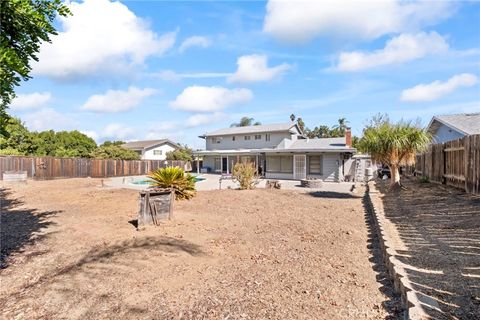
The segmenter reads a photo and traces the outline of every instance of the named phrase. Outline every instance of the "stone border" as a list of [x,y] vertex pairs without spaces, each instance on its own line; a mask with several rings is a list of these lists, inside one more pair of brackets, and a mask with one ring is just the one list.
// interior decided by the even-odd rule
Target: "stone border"
[[440,310],[438,303],[432,298],[414,290],[413,286],[405,270],[405,264],[395,258],[397,254],[394,248],[392,240],[386,231],[385,225],[390,222],[386,219],[380,197],[379,192],[373,184],[367,184],[366,191],[373,218],[375,231],[378,235],[380,246],[382,253],[383,260],[394,283],[394,290],[401,295],[401,299],[405,309],[404,319],[415,320],[432,319],[423,309],[422,305],[432,309]]

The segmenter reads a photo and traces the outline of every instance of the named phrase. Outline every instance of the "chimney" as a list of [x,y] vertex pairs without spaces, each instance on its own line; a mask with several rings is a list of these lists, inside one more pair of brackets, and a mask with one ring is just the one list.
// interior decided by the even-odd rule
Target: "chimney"
[[346,145],[348,147],[352,147],[352,143],[351,128],[349,127],[347,127],[345,131],[345,135]]

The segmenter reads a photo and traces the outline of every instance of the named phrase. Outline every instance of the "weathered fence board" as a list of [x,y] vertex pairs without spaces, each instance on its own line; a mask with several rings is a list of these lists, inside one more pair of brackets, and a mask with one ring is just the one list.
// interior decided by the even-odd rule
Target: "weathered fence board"
[[416,156],[416,160],[415,171],[422,176],[428,177],[430,181],[441,183],[464,189],[468,193],[480,194],[480,135],[471,135],[460,139],[438,144],[431,145],[427,151]]
[[26,171],[29,178],[41,180],[60,178],[79,178],[86,177],[101,178],[118,176],[141,175],[147,174],[153,170],[166,167],[175,166],[185,168],[185,161],[147,160],[117,160],[105,159],[69,158],[34,157],[0,156],[0,179],[2,179],[2,173],[6,171]]

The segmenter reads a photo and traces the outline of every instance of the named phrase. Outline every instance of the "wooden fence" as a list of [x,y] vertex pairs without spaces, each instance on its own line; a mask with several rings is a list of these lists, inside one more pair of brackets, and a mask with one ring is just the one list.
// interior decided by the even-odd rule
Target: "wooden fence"
[[464,189],[468,193],[480,194],[480,135],[471,135],[461,139],[438,144],[431,145],[428,150],[424,153],[417,155],[416,160],[415,170],[417,174],[428,177],[430,181],[445,184]]
[[0,180],[3,176],[3,172],[8,171],[27,171],[27,177],[41,180],[45,179],[66,178],[78,178],[87,177],[100,178],[120,176],[139,175],[144,175],[155,169],[162,168],[169,166],[176,166],[184,168],[186,163],[182,161],[148,160],[121,160],[78,158],[31,157],[0,156]]

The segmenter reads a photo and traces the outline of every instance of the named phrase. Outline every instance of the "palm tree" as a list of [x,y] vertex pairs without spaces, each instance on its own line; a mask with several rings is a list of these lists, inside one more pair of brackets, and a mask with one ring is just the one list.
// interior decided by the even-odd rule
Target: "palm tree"
[[341,137],[345,135],[345,132],[348,127],[347,125],[349,122],[345,119],[347,118],[339,118],[338,120],[338,124],[332,127],[332,133],[337,136]]
[[254,122],[254,118],[244,117],[242,117],[238,123],[234,123],[229,127],[242,127],[256,125],[261,125],[261,123],[257,121],[258,122]]
[[186,199],[190,199],[196,194],[195,187],[195,177],[189,174],[185,174],[184,170],[178,167],[168,167],[164,168],[160,168],[152,172],[147,176],[152,180],[151,185],[155,187],[166,188],[173,189],[175,193],[175,198],[178,200]]
[[359,150],[370,154],[373,160],[380,162],[386,165],[390,168],[391,176],[391,187],[397,187],[401,186],[400,180],[399,167],[402,165],[414,164],[416,153],[425,149],[430,141],[430,136],[426,131],[417,126],[412,125],[410,122],[400,122],[394,125],[387,120],[375,124],[364,129],[363,136],[359,142]]

